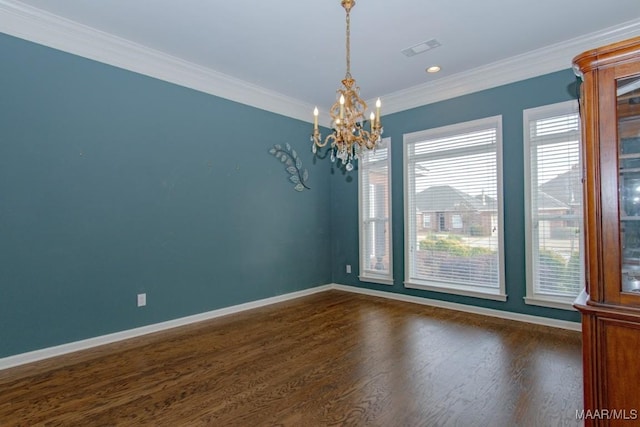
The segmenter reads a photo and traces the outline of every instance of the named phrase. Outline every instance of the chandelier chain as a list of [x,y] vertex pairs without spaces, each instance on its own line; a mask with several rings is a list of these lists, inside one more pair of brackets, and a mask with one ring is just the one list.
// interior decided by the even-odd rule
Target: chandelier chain
[[350,11],[347,11],[346,14],[346,70],[347,68],[346,75],[347,77],[351,77],[350,68],[351,61],[350,60]]

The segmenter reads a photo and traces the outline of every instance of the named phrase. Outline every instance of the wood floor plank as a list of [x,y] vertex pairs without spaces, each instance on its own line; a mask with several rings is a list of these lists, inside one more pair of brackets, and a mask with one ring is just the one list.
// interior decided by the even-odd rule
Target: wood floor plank
[[337,291],[328,291],[319,294],[10,369],[0,371],[0,426],[95,426],[101,425],[206,426],[479,426],[580,426],[575,418],[576,410],[582,407],[581,356],[580,333]]

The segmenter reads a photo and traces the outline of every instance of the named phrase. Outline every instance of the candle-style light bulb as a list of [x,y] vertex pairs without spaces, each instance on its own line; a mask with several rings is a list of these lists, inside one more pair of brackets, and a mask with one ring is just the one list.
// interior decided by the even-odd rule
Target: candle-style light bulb
[[379,123],[380,119],[380,115],[381,101],[379,97],[376,102],[376,117]]
[[318,118],[319,112],[317,106],[314,109],[313,113],[314,117],[314,130],[317,130],[318,128]]
[[375,125],[374,127],[375,121],[375,116],[373,112],[371,112],[370,115],[370,123],[371,131],[373,132]]
[[342,93],[339,100],[340,104],[340,118],[343,118],[344,116],[344,109],[345,99],[343,94]]

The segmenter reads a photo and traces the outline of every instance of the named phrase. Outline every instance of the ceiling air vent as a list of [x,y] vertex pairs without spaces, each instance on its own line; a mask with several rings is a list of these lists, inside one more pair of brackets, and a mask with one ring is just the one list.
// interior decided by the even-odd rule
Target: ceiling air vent
[[440,42],[435,39],[431,39],[426,41],[422,42],[408,48],[404,49],[401,51],[405,56],[410,57],[433,49],[441,46]]

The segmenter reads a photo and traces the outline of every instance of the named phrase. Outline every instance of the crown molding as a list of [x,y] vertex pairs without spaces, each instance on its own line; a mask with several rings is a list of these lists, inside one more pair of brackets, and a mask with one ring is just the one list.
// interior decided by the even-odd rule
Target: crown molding
[[27,5],[14,0],[0,0],[0,32],[86,58],[237,102],[300,120],[311,122],[313,106],[295,99],[244,81],[107,33],[95,29]]
[[384,111],[386,115],[460,96],[570,68],[574,57],[582,52],[604,45],[629,38],[640,36],[640,18],[620,25],[522,54],[467,71],[439,79],[433,82],[415,86],[399,91],[384,95]]
[[[313,105],[304,102],[187,61],[24,4],[16,0],[0,0],[0,32],[66,52],[247,105],[311,123]],[[585,51],[606,44],[640,35],[640,18],[617,26],[500,61],[403,90],[384,95],[384,111],[386,115],[471,93],[570,68],[573,57]],[[320,118],[323,125],[328,126],[330,118],[326,115]],[[371,105],[376,100],[368,100]]]

